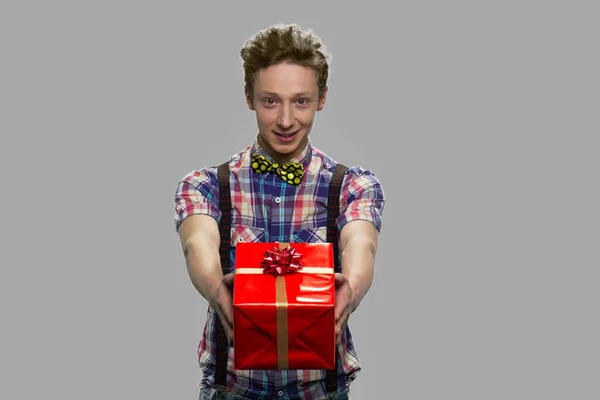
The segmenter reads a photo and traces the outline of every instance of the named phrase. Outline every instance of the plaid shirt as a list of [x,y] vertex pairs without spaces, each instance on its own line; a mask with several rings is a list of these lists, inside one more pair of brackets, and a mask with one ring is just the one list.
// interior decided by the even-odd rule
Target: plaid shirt
[[[238,152],[229,159],[231,194],[231,267],[235,265],[235,245],[239,242],[326,242],[328,188],[336,162],[309,143],[301,154],[294,161],[303,163],[305,172],[302,183],[298,186],[288,185],[274,173],[258,174],[251,169],[251,155],[256,152],[272,160],[255,139],[253,144]],[[270,398],[315,400],[325,398],[325,371],[317,370],[233,370],[233,348],[229,353],[227,386],[237,395],[252,399],[263,399]],[[340,214],[337,223],[340,230],[349,222],[355,220],[369,220],[381,231],[384,193],[381,185],[373,173],[357,165],[349,169],[344,177],[340,195]],[[187,216],[195,214],[207,214],[220,221],[219,201],[218,197],[219,189],[216,166],[188,172],[178,184],[175,196],[175,222],[177,230]],[[209,307],[203,332],[198,347],[198,361],[203,373],[202,386],[213,387],[216,356],[216,313]],[[338,347],[339,387],[349,387],[361,369],[350,331],[348,326]]]

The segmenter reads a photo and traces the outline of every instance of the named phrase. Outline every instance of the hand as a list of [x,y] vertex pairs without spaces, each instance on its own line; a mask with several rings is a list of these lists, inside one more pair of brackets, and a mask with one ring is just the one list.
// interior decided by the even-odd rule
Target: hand
[[354,309],[355,295],[346,276],[340,273],[335,273],[335,284],[336,288],[335,295],[335,326],[336,344],[339,345],[341,341],[341,337],[346,328],[347,322]]
[[225,275],[224,275],[217,288],[212,294],[210,298],[210,305],[216,312],[223,326],[230,345],[233,346],[233,301],[232,294],[234,273],[230,273]]

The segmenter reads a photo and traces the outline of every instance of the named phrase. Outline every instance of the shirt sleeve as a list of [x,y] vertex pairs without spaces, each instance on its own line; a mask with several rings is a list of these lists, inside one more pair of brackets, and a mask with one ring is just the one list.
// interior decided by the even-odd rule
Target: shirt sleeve
[[191,171],[182,178],[177,186],[175,194],[175,214],[174,219],[177,232],[184,219],[191,215],[200,214],[212,216],[219,223],[221,216],[219,208],[219,197],[218,199],[219,187],[218,180],[215,168],[203,168],[205,169]]
[[363,220],[372,222],[378,231],[381,232],[382,224],[382,219],[385,202],[385,197],[382,185],[376,176],[370,171],[366,170],[359,166],[355,166],[348,169],[344,177],[340,195],[340,215],[337,220],[339,231],[348,223],[355,220]]

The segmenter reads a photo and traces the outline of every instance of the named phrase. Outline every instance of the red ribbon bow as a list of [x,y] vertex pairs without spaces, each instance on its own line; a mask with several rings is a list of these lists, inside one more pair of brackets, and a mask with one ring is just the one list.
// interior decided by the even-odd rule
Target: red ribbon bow
[[299,260],[303,256],[299,253],[296,253],[296,249],[289,246],[286,249],[280,249],[274,246],[272,250],[266,251],[262,263],[264,266],[264,273],[269,274],[281,275],[295,272],[303,267]]

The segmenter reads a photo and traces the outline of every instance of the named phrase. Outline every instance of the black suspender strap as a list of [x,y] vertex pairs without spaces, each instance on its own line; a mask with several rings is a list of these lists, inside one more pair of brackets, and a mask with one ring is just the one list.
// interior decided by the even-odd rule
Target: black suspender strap
[[[221,214],[221,218],[219,223],[220,237],[220,259],[223,275],[230,273],[230,247],[231,225],[231,204],[229,178],[229,163],[226,162],[218,166],[217,172],[219,183],[219,207]],[[215,384],[226,387],[227,367],[229,344],[222,324],[218,316],[215,321],[216,325],[216,361]]]
[[[337,219],[339,216],[339,203],[340,193],[344,175],[348,168],[343,165],[338,163],[333,173],[329,188],[327,205],[328,209],[327,226],[327,241],[333,244],[334,262],[335,272],[341,272],[341,268],[339,250],[339,231],[337,225]],[[335,369],[327,371],[326,378],[326,386],[327,392],[332,393],[337,391],[338,383],[338,353],[336,350],[336,356]]]
[[341,164],[337,164],[332,177],[329,188],[328,197],[327,240],[328,242],[333,244],[334,260],[335,272],[341,272],[341,269],[339,253],[339,234],[337,224],[337,219],[339,216],[339,203],[341,187],[345,173],[348,168]]

